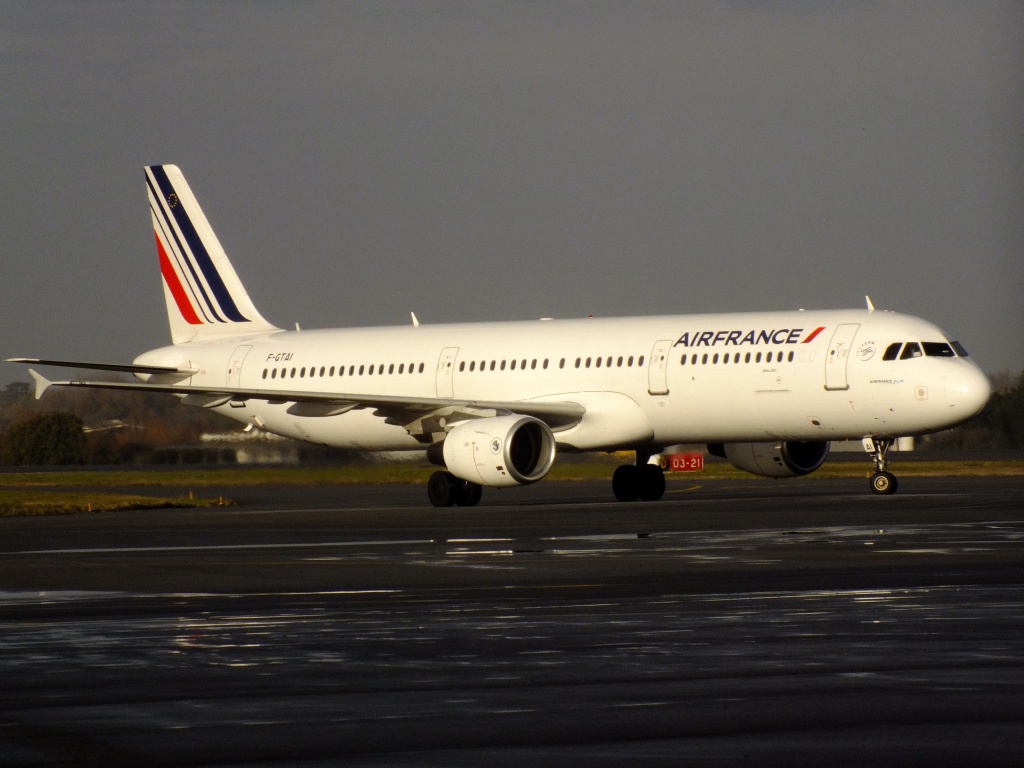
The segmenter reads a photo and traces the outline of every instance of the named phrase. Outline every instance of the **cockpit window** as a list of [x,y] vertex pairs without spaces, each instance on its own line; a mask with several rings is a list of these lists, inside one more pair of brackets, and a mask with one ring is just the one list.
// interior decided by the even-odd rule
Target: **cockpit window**
[[882,359],[885,361],[891,361],[897,359],[902,343],[898,342],[889,345],[884,352]]
[[930,342],[923,342],[924,352],[926,356],[935,357],[954,357],[955,355],[952,347],[948,343]]
[[920,345],[916,342],[907,342],[899,359],[903,360],[920,357],[923,355]]
[[956,353],[958,357],[968,357],[968,353],[961,343],[957,341],[949,342]]

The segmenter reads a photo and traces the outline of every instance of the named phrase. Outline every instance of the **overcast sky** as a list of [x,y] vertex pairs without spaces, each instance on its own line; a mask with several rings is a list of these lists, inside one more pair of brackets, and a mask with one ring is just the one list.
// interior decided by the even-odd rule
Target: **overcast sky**
[[[406,324],[411,310],[427,322],[864,306],[865,293],[878,306],[928,318],[959,338],[988,372],[1024,370],[1024,3],[628,2],[10,2],[0,0],[0,298],[0,356],[48,356],[123,362],[169,339],[142,169],[147,163],[179,164],[263,316],[284,327]],[[23,368],[3,364],[0,381],[28,380]]]

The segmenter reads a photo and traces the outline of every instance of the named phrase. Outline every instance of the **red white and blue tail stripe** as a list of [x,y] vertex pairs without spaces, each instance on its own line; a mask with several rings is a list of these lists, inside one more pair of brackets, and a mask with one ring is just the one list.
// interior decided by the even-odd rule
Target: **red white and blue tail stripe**
[[278,330],[259,314],[245,290],[180,170],[174,165],[146,166],[147,189],[173,342],[177,344],[202,338],[234,336]]

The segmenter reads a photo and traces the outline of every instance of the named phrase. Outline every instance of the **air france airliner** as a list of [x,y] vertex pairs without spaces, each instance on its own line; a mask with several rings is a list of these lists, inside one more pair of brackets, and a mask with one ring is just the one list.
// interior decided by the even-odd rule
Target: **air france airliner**
[[407,326],[318,330],[282,330],[263,318],[246,291],[180,170],[169,164],[144,169],[172,344],[140,355],[130,365],[12,357],[13,362],[132,373],[137,381],[50,380],[33,370],[37,398],[51,385],[171,393],[187,405],[208,408],[254,428],[312,443],[364,451],[419,451],[440,468],[428,479],[427,496],[435,506],[478,504],[484,487],[512,487],[538,482],[549,472],[558,452],[634,452],[636,461],[616,468],[612,492],[620,501],[659,500],[666,487],[658,457],[678,444],[707,444],[708,451],[755,475],[778,478],[806,475],[821,467],[834,440],[860,439],[875,463],[869,486],[877,495],[895,492],[898,482],[887,469],[887,453],[897,438],[947,429],[978,415],[990,396],[990,384],[960,343],[926,320],[875,309],[829,310],[421,325],[414,316]]

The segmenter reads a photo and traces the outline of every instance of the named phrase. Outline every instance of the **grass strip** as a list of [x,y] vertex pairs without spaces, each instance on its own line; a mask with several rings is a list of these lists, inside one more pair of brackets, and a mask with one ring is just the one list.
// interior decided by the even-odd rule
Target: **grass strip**
[[130,510],[209,507],[230,504],[222,499],[205,499],[189,497],[163,498],[102,492],[24,490],[0,490],[0,517],[17,516],[62,515]]
[[[36,472],[0,474],[0,488],[93,487],[194,487],[282,485],[409,484],[424,484],[436,467],[417,464],[391,464],[387,465],[354,465],[335,467],[293,467],[174,470]],[[901,461],[897,458],[891,465],[896,476],[934,477],[951,476],[971,477],[1024,476],[1024,462],[971,460],[955,461]],[[619,462],[596,460],[592,462],[557,462],[548,475],[549,480],[577,481],[610,479]],[[668,473],[668,479],[757,479],[725,462],[707,462],[702,473]],[[869,476],[873,470],[871,462],[867,459],[857,462],[828,462],[809,477],[858,478]]]

